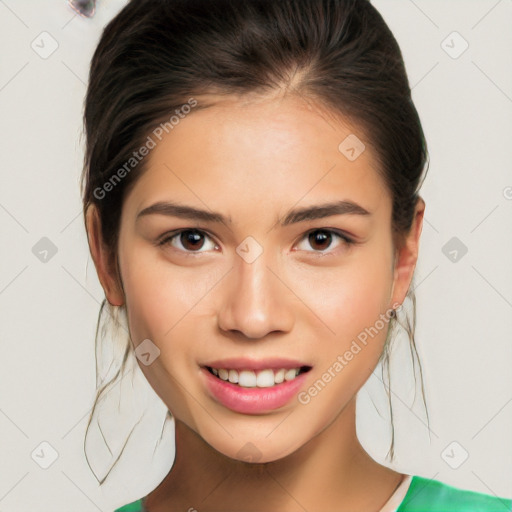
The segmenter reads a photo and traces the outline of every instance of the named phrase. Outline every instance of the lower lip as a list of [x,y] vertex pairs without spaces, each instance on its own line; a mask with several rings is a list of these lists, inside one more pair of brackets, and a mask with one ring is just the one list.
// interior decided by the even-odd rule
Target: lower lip
[[202,367],[201,372],[205,379],[207,388],[212,398],[233,411],[244,414],[255,414],[267,412],[274,410],[283,406],[290,401],[304,383],[306,376],[308,372],[302,373],[293,379],[270,387],[261,388],[257,387],[245,388],[219,378],[210,373],[206,368]]

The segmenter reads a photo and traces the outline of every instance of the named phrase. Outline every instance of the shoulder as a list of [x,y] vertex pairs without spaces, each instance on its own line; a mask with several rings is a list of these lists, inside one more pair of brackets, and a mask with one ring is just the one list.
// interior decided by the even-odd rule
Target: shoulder
[[413,475],[409,488],[402,502],[396,512],[508,512],[512,511],[512,500],[495,496],[458,488],[444,483],[440,481]]
[[[458,488],[439,481],[414,475],[406,495],[396,512],[512,512],[512,499],[507,499]],[[116,509],[114,512],[144,512],[141,499]]]
[[142,503],[142,499],[136,501],[123,506],[115,510],[114,512],[143,512],[144,510]]

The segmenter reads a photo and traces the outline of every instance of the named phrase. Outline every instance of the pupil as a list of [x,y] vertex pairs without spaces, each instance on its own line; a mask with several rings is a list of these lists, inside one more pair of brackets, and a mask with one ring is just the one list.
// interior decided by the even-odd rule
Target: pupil
[[[315,231],[309,235],[309,240],[312,246],[316,244],[325,245],[327,240],[327,247],[331,244],[330,243],[331,234],[323,231]],[[325,249],[326,247],[322,247],[319,249]]]
[[197,245],[198,242],[201,242],[202,236],[201,234],[195,231],[186,231],[181,234],[182,242],[183,246],[187,248],[187,244],[190,244],[192,249],[197,248],[195,249],[200,248],[202,244]]

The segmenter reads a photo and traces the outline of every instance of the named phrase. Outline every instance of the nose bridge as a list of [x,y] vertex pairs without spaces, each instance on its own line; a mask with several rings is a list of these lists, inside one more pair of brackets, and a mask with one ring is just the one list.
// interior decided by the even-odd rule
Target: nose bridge
[[290,329],[293,322],[293,315],[286,294],[287,288],[276,275],[277,271],[273,270],[276,266],[275,258],[271,257],[270,251],[264,251],[261,246],[257,247],[253,240],[246,240],[238,246],[233,270],[229,276],[230,284],[227,288],[219,314],[219,326],[224,330],[235,330],[240,332],[248,338],[260,338],[273,331],[279,330],[286,331]]

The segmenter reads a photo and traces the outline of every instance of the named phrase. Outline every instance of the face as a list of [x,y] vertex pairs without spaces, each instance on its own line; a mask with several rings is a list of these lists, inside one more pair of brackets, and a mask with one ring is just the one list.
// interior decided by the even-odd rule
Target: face
[[[139,366],[174,416],[189,426],[213,448],[231,458],[245,460],[248,445],[257,451],[259,462],[273,461],[297,450],[333,422],[374,370],[384,345],[392,306],[403,302],[412,274],[412,266],[400,272],[395,263],[391,226],[391,198],[377,172],[378,162],[369,145],[356,158],[338,147],[352,133],[365,144],[365,134],[351,124],[332,117],[312,104],[291,96],[285,98],[252,100],[215,98],[214,105],[186,116],[150,152],[147,170],[126,197],[122,209],[118,255],[130,332],[135,349],[145,339],[146,365],[139,360]],[[157,203],[171,203],[184,208],[163,207],[146,210]],[[206,212],[192,217],[189,208]]]

